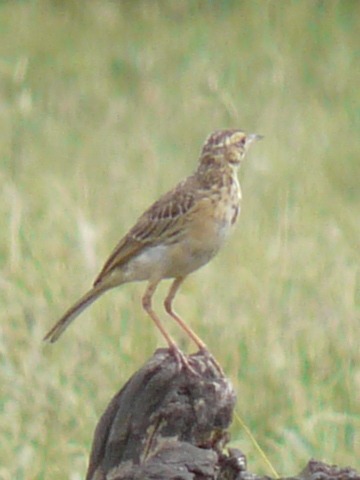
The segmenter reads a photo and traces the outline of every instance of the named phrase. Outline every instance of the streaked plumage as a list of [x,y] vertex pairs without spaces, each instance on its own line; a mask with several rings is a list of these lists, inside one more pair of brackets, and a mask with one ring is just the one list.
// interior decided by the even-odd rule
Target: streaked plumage
[[202,341],[172,310],[172,302],[179,287],[187,275],[205,264],[214,257],[231,230],[239,214],[241,194],[236,172],[250,144],[263,137],[253,134],[247,134],[239,130],[221,130],[210,135],[205,143],[201,153],[197,170],[173,189],[164,195],[147,210],[115,248],[95,281],[92,289],[67,311],[46,336],[45,340],[55,342],[71,322],[86,308],[107,290],[127,282],[148,280],[148,286],[142,299],[143,307],[154,321],[167,341],[170,347],[177,355],[181,355],[175,343],[166,331],[151,306],[152,296],[159,282],[165,278],[175,278],[164,303],[166,311],[178,322],[200,349],[207,348]]

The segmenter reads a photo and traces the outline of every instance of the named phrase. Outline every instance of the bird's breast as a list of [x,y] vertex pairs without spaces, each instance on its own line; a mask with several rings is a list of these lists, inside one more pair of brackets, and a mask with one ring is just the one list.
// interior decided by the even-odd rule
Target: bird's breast
[[240,202],[241,198],[240,189],[237,181],[236,184],[219,190],[205,197],[199,201],[190,218],[187,227],[187,234],[179,244],[175,248],[178,254],[174,254],[174,257],[179,259],[178,267],[183,260],[183,269],[186,274],[199,268],[209,262],[218,252],[226,238],[230,233],[240,211]]
[[225,237],[231,232],[233,226],[236,222],[240,213],[241,199],[241,190],[237,178],[234,178],[231,183],[220,190],[218,195],[218,199],[214,205],[214,217],[219,229],[219,234]]

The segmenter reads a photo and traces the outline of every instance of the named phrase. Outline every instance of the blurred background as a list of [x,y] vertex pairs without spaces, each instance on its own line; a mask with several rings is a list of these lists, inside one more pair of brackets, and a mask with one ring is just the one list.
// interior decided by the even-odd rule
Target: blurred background
[[[145,284],[129,284],[107,294],[77,320],[56,345],[43,345],[42,338],[56,320],[90,285],[115,244],[148,205],[196,168],[198,155],[207,135],[216,129],[237,127],[264,135],[264,140],[252,148],[240,173],[243,195],[242,215],[235,234],[213,262],[187,279],[176,301],[176,309],[209,346],[237,390],[237,410],[281,476],[296,474],[311,457],[344,466],[349,464],[359,469],[360,433],[360,241],[360,160],[359,156],[360,94],[359,1],[164,0],[142,1],[13,0],[0,2],[0,232],[1,286],[0,291],[1,479],[84,479],[95,424],[111,398],[164,341],[142,309],[140,300]],[[236,419],[231,429],[232,445],[247,453],[250,471],[272,474]],[[194,348],[162,310],[162,300],[168,287],[166,281],[157,292],[155,306],[173,336],[188,354]]]

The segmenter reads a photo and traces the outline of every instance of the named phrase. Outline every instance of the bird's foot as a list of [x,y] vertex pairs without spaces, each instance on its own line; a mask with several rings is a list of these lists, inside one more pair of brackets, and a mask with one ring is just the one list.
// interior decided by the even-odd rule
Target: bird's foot
[[208,349],[206,346],[203,346],[199,348],[199,352],[210,360],[213,365],[217,371],[221,376],[225,376],[224,372],[222,368],[210,351]]
[[[170,352],[175,358],[177,365],[179,373],[184,369],[193,375],[198,377],[203,375],[203,367],[199,366],[204,362],[200,362],[194,358],[186,356],[179,348],[175,343],[170,346]],[[224,372],[220,365],[216,360],[209,350],[205,347],[201,347],[199,350],[200,355],[203,355],[207,361],[203,364],[207,366],[208,369],[210,363],[214,368],[219,375],[223,377],[225,376]],[[192,362],[196,367],[195,369],[191,364]]]
[[170,346],[170,350],[171,352],[174,356],[176,360],[179,372],[180,372],[184,369],[185,369],[190,373],[193,375],[198,376],[201,374],[195,370],[190,364],[189,359],[179,348],[176,344],[174,344]]

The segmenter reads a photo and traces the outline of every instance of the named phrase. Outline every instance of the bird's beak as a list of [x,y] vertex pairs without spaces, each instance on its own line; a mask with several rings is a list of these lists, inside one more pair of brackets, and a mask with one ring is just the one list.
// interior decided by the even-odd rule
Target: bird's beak
[[247,135],[247,139],[246,144],[249,145],[254,142],[258,141],[264,138],[264,136],[262,135],[252,133]]

